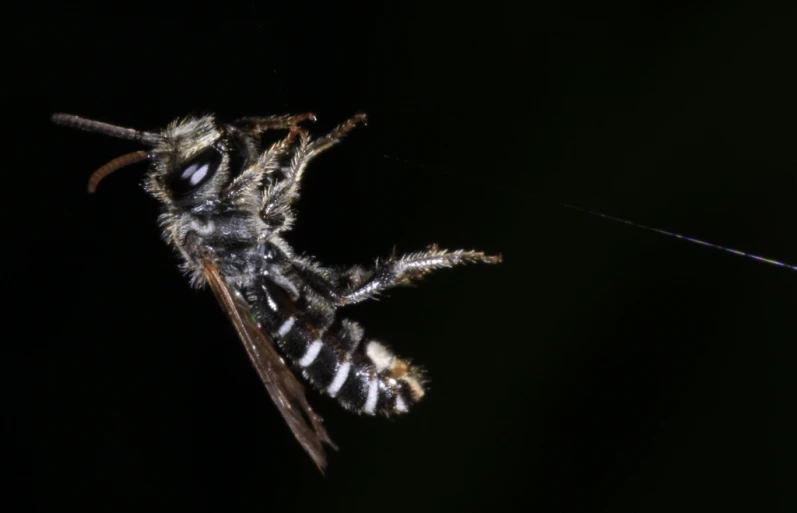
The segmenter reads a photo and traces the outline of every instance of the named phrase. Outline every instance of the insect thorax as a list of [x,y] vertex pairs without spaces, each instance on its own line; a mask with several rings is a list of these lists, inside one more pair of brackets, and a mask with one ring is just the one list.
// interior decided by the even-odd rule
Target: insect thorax
[[[193,285],[201,286],[204,282],[200,259],[208,256],[231,284],[241,285],[264,270],[265,262],[274,252],[269,249],[269,239],[287,226],[285,216],[265,219],[262,208],[267,204],[268,190],[278,178],[274,174],[280,163],[279,158],[267,163],[256,162],[260,143],[254,135],[236,132],[231,125],[218,125],[212,116],[174,121],[163,133],[163,140],[152,152],[153,165],[146,179],[145,189],[163,205],[159,220],[164,239],[182,255],[185,269],[190,272]],[[247,173],[258,178],[247,182]]]
[[[264,223],[256,213],[218,204],[212,201],[202,207],[197,207],[184,212],[175,211],[163,213],[159,219],[162,227],[164,239],[180,253],[184,260],[184,269],[190,272],[192,281],[195,286],[200,286],[204,283],[202,268],[199,262],[202,257],[210,256],[228,281],[238,287],[251,281],[252,277],[266,272],[267,263],[280,253],[270,239],[275,237],[272,229]],[[285,246],[280,239],[277,245]]]

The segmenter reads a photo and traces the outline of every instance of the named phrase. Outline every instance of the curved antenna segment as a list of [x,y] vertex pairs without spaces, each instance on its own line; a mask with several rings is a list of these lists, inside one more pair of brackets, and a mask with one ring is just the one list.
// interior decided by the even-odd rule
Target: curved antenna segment
[[116,158],[110,161],[98,169],[90,176],[88,184],[88,193],[94,193],[100,181],[110,174],[124,167],[150,158],[149,153],[143,150],[129,153]]

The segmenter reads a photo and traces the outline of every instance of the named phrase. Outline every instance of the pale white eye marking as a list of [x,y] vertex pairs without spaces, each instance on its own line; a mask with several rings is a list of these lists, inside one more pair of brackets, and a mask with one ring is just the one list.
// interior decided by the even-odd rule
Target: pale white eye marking
[[209,162],[205,162],[201,164],[195,163],[188,166],[182,173],[181,178],[185,179],[189,179],[190,185],[197,185],[207,175],[209,168]]
[[313,362],[319,354],[323,344],[322,344],[321,340],[314,340],[307,349],[306,352],[299,362],[300,366],[306,367],[313,363]]
[[345,382],[348,376],[351,366],[351,362],[346,360],[340,367],[337,372],[333,381],[330,385],[327,391],[331,397],[335,397]]
[[195,173],[198,165],[197,163],[193,163],[184,169],[181,175],[181,178],[184,179],[188,178],[190,176]]

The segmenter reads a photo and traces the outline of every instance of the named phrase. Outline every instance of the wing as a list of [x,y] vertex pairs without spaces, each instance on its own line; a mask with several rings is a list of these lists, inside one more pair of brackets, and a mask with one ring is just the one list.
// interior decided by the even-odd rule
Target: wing
[[238,292],[228,286],[216,267],[210,260],[202,259],[204,274],[222,308],[232,322],[269,394],[297,439],[323,473],[327,463],[323,443],[337,450],[323,426],[320,417],[315,414],[306,399],[303,387],[278,354],[274,346],[257,324],[252,315],[248,306]]

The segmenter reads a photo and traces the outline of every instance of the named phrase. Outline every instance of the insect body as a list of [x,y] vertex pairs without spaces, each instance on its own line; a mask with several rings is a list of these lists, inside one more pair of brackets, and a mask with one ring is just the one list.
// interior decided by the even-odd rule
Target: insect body
[[[294,224],[293,204],[298,197],[301,179],[309,161],[336,143],[366,117],[360,113],[324,136],[313,139],[300,123],[314,118],[312,114],[246,118],[224,125],[211,116],[187,118],[175,121],[159,133],[141,132],[65,114],[52,115],[55,123],[142,142],[151,148],[116,158],[96,171],[89,180],[90,193],[107,174],[132,163],[148,159],[152,163],[144,188],[163,205],[159,220],[165,240],[182,255],[182,267],[196,288],[208,283],[234,326],[264,384],[294,434],[322,471],[326,464],[323,443],[334,447],[318,416],[310,408],[302,387],[275,349],[272,340],[308,381],[350,410],[371,415],[391,415],[405,412],[424,396],[423,372],[376,341],[367,338],[359,325],[336,315],[339,308],[371,298],[385,289],[408,283],[436,269],[472,262],[497,263],[502,258],[473,251],[445,251],[434,245],[424,251],[379,261],[371,268],[356,266],[341,270],[322,267],[313,258],[297,255],[281,236]],[[266,147],[260,137],[267,130],[287,130],[287,136]]]

